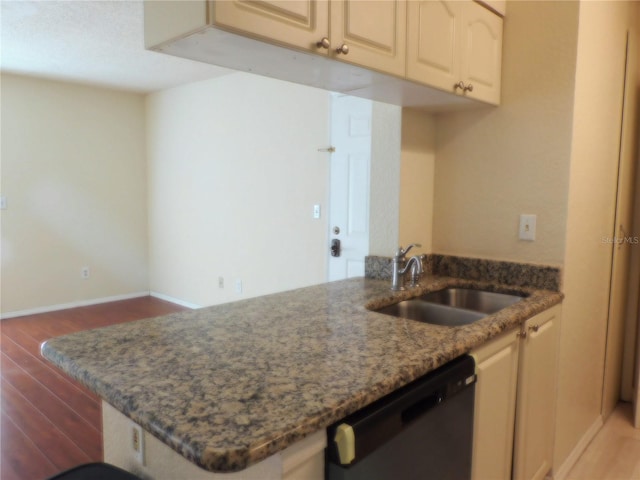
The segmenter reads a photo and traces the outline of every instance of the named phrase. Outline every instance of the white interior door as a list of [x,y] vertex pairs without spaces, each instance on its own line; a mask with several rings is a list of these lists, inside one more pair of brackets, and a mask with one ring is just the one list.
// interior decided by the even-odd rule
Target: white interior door
[[[372,102],[368,100],[350,96],[337,94],[332,96],[331,113],[331,142],[335,149],[331,156],[331,168],[329,218],[330,240],[328,262],[329,281],[364,275],[364,257],[368,254],[369,242],[369,189],[371,145]],[[339,241],[339,248],[330,249],[330,246]]]

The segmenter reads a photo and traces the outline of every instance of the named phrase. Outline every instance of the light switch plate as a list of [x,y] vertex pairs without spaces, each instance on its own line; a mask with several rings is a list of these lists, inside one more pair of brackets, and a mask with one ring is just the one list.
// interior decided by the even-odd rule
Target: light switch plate
[[536,214],[520,214],[519,235],[519,239],[529,241],[535,241],[536,233]]

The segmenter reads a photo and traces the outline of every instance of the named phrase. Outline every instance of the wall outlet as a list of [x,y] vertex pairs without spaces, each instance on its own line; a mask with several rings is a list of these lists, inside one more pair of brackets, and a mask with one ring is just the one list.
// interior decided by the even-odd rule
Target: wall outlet
[[220,276],[218,278],[218,288],[220,289],[224,289],[224,277]]
[[143,466],[145,465],[144,444],[144,434],[142,428],[138,425],[132,422],[131,427],[131,448],[134,459],[141,465]]
[[313,206],[313,218],[316,219],[320,219],[321,215],[321,206],[318,204],[317,204]]
[[532,214],[521,214],[520,216],[519,235],[520,240],[535,241],[536,231],[536,215]]
[[235,289],[237,294],[241,294],[243,289],[242,282],[242,280],[238,279],[237,279],[235,283]]
[[84,266],[81,270],[81,278],[84,279],[89,279],[90,277],[90,269],[88,266]]
[[4,210],[7,209],[7,200],[6,196],[0,196],[0,210]]

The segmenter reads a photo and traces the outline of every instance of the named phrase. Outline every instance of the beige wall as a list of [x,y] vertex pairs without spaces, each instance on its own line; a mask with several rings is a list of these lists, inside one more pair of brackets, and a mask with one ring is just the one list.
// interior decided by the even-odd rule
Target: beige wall
[[583,2],[580,8],[577,64],[568,215],[566,233],[567,247],[564,269],[564,290],[566,297],[564,302],[560,344],[558,408],[558,420],[556,432],[556,468],[569,455],[576,444],[600,416],[609,301],[612,245],[602,241],[602,237],[613,237],[615,214],[625,61],[626,33],[629,14],[629,4],[625,2]]
[[399,243],[405,247],[412,243],[419,243],[423,247],[415,250],[416,253],[432,253],[432,239],[435,155],[436,150],[435,141],[435,119],[433,115],[416,110],[404,108],[402,112],[401,178],[399,225]]
[[[2,170],[1,189],[8,202],[8,209],[2,211],[2,277],[1,310],[5,314],[106,297],[135,294],[148,291],[147,243],[144,134],[144,101],[142,95],[3,74],[1,89],[2,140],[1,153]],[[81,278],[82,266],[90,266],[92,276],[87,281]]]
[[[573,2],[510,2],[504,26],[502,89],[501,107],[439,116],[437,120],[435,176],[435,198],[433,232],[433,250],[438,253],[549,264],[562,264],[565,247],[564,238],[567,213],[568,162],[570,155],[578,5]],[[537,214],[537,234],[535,242],[519,241],[518,236],[519,216],[523,214]]]
[[[150,94],[147,100],[147,126],[149,202],[150,291],[199,305],[209,305],[326,281],[327,224],[325,207],[320,221],[312,218],[313,204],[327,206],[329,165],[326,154],[317,150],[328,145],[329,93],[321,90],[241,73]],[[235,292],[235,280],[243,281],[243,294]],[[224,289],[218,288],[218,277],[224,277]]]
[[[635,351],[636,345],[640,340],[638,333],[640,285],[640,246],[632,246],[630,254],[631,258],[629,264],[629,296],[627,306],[627,319],[624,339],[625,345],[624,349],[625,353],[623,368],[622,396],[624,400],[630,401],[633,397],[634,388],[633,377],[636,370],[636,363],[640,362],[640,355],[636,361]],[[630,236],[640,238],[640,168],[636,168],[634,213],[633,223]],[[635,87],[636,101],[639,107],[636,113],[636,138],[640,140],[640,61],[638,61]],[[636,5],[636,28],[635,49],[640,52],[640,1]],[[640,145],[636,145],[635,157],[636,161],[636,167],[640,166]],[[640,364],[637,369],[640,376]]]
[[372,112],[372,134],[370,180],[370,214],[369,255],[392,256],[397,248],[399,221],[400,164],[401,148],[401,129],[402,109],[398,106],[373,101]]

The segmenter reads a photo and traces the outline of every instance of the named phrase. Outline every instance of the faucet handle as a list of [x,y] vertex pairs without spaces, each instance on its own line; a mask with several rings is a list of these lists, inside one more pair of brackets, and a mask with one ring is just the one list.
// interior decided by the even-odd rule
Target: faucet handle
[[418,243],[414,243],[409,245],[406,249],[403,249],[402,246],[399,246],[396,256],[400,257],[404,257],[413,247],[418,247],[418,248],[422,247],[422,245]]

